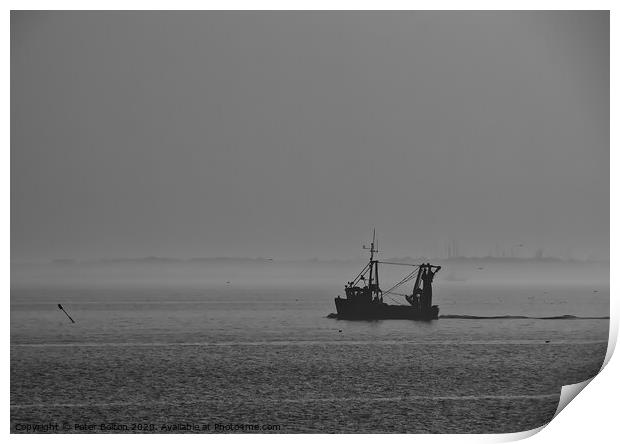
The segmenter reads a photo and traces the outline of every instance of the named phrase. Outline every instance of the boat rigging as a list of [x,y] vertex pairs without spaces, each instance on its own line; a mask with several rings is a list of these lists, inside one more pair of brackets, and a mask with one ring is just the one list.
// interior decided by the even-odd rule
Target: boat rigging
[[[379,252],[375,230],[373,230],[373,237],[370,247],[362,246],[370,252],[370,260],[355,278],[347,283],[345,287],[346,298],[336,297],[337,318],[348,319],[410,319],[429,320],[438,318],[439,307],[432,304],[432,282],[435,275],[442,267],[428,263],[417,264],[410,264],[382,261],[376,259],[374,254]],[[379,282],[379,264],[413,267],[413,270],[386,291],[381,290]],[[390,295],[402,296],[410,304],[389,305],[384,302],[383,298]],[[396,289],[414,280],[413,291],[409,294],[397,293]]]

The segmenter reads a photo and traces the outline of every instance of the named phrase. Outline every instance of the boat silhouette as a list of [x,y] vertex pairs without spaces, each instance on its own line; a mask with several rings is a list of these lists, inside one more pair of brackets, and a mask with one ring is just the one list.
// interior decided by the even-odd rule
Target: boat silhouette
[[[353,319],[364,320],[387,319],[432,320],[438,319],[439,309],[437,305],[432,305],[432,283],[434,276],[442,267],[425,263],[419,265],[379,261],[373,256],[379,251],[376,243],[375,230],[373,230],[373,238],[369,248],[365,247],[370,253],[370,260],[355,278],[344,286],[346,298],[336,297],[335,302],[338,319]],[[388,290],[383,292],[379,285],[379,264],[397,266],[411,267],[412,270]],[[408,304],[388,305],[383,298],[390,295],[402,296]],[[412,292],[408,294],[398,293],[394,290],[415,279]]]

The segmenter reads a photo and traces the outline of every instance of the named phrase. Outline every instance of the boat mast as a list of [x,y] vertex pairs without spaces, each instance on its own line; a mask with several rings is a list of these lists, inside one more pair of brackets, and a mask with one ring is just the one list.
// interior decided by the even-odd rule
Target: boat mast
[[[378,265],[378,261],[374,259],[374,253],[378,252],[378,248],[375,247],[376,239],[376,231],[373,227],[373,236],[370,248],[370,259],[368,267],[369,269],[369,278],[368,287],[372,293],[379,293]],[[373,284],[373,270],[374,272],[374,282]],[[364,246],[363,249],[369,249]]]
[[373,237],[370,248],[370,259],[369,266],[370,264],[369,271],[369,287],[372,291],[373,278],[374,254],[375,231],[375,229],[374,228],[373,231]]
[[[375,268],[375,279],[376,291],[377,297],[379,294],[379,290],[380,292],[379,286],[378,265],[378,260],[374,260]],[[373,228],[373,245],[375,248],[375,252],[379,253],[378,252],[378,239],[375,240],[375,231]]]

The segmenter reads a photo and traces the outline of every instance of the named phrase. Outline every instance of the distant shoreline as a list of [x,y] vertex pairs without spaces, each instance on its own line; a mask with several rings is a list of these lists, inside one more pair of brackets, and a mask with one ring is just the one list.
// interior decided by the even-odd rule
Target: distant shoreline
[[[82,260],[74,259],[59,259],[37,262],[11,262],[11,266],[72,265],[98,265],[121,264],[195,264],[199,263],[218,264],[266,264],[270,263],[287,264],[357,264],[361,259],[319,259],[315,258],[307,259],[279,259],[259,257],[254,258],[246,257],[211,257],[181,258],[149,256],[148,257],[126,258],[109,258]],[[561,264],[610,264],[609,260],[595,260],[567,259],[556,257],[495,257],[491,256],[479,257],[463,257],[435,258],[422,258],[402,257],[385,258],[381,261],[408,264],[418,264],[424,262],[453,263],[500,264],[521,263],[544,264],[556,263]]]

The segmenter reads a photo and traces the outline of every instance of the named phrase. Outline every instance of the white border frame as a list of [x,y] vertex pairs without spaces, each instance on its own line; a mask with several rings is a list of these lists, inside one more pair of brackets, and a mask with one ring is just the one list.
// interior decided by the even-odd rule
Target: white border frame
[[[605,368],[588,384],[578,384],[565,390],[579,393],[580,389],[588,386],[579,396],[579,400],[571,403],[546,426],[531,431],[499,435],[392,435],[235,435],[91,435],[86,439],[102,442],[112,439],[123,441],[158,443],[167,442],[171,439],[198,442],[206,439],[233,443],[250,441],[261,443],[284,442],[294,438],[302,443],[319,439],[334,442],[370,443],[379,439],[394,442],[470,442],[508,442],[530,437],[530,442],[545,442],[552,441],[574,443],[609,441],[617,435],[615,411],[618,405],[620,365],[617,359],[610,361],[618,335],[618,282],[613,276],[618,269],[617,251],[620,247],[617,232],[610,232],[611,251],[610,266],[610,334]],[[33,9],[182,9],[238,10],[242,9],[335,10],[344,9],[387,10],[423,9],[442,10],[448,9],[533,10],[562,9],[579,10],[610,10],[611,42],[611,94],[610,113],[611,147],[616,147],[617,135],[613,123],[617,114],[617,91],[613,80],[617,74],[617,21],[611,1],[506,1],[502,2],[484,1],[461,2],[453,1],[431,2],[414,1],[410,2],[387,0],[382,2],[358,1],[316,1],[300,0],[296,2],[276,1],[200,1],[178,0],[174,2],[158,1],[91,1],[87,4],[76,1],[9,1],[2,25],[5,37],[10,33],[10,10]],[[1,152],[4,171],[2,178],[5,217],[1,219],[2,227],[3,272],[6,301],[10,301],[10,246],[10,73],[8,66],[2,71],[5,87],[2,91],[3,107],[2,125],[5,147]],[[3,310],[6,331],[3,352],[5,358],[2,378],[3,390],[8,401],[10,390],[10,310]],[[41,440],[48,442],[82,442],[85,435],[23,435],[11,434],[9,438],[17,442],[30,442]],[[617,195],[619,180],[612,172],[618,171],[617,149],[611,149],[610,158],[611,182],[611,196]],[[610,206],[610,227],[619,227],[618,206],[611,198]],[[10,403],[5,401],[2,409],[7,426],[6,433],[10,433]],[[10,39],[6,38],[3,48],[4,60],[10,63]]]

